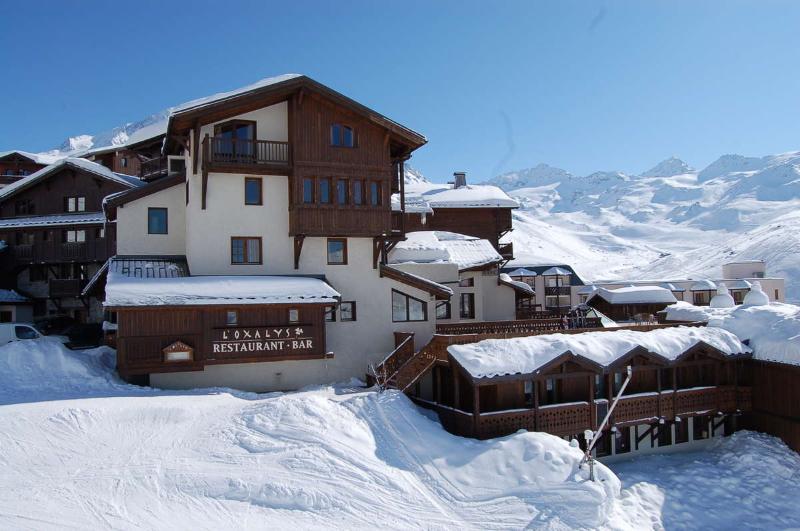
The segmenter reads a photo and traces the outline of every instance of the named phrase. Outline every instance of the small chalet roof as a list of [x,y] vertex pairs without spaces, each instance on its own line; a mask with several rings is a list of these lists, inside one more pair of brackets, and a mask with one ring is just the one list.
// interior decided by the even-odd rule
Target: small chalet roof
[[577,291],[577,294],[582,295],[588,295],[593,293],[599,289],[597,286],[591,285],[587,285]]
[[612,304],[654,304],[658,303],[673,304],[677,300],[670,290],[662,287],[652,286],[632,286],[614,289],[599,288],[591,294],[587,302],[597,297],[602,298]]
[[302,276],[248,276],[225,275],[158,277],[143,278],[130,276],[114,271],[109,271],[107,277],[105,307],[169,306],[231,304],[280,304],[337,303],[341,295],[322,279]]
[[589,332],[578,334],[551,334],[508,339],[491,339],[469,344],[448,346],[448,351],[458,364],[474,378],[489,378],[507,375],[532,375],[551,362],[563,356],[582,359],[603,369],[636,349],[641,349],[668,362],[676,360],[688,350],[700,344],[705,344],[727,356],[734,356],[752,353],[751,349],[732,333],[719,328],[681,326],[658,329],[647,332],[627,330]]
[[710,290],[716,291],[717,287],[715,283],[710,280],[700,280],[692,284],[689,291],[707,291],[705,290],[712,291]]
[[536,276],[537,274],[536,272],[525,268],[518,268],[508,272],[508,275],[512,277],[532,276]]
[[69,157],[60,160],[36,172],[5,187],[0,190],[0,200],[10,196],[37,183],[49,175],[65,167],[71,167],[85,171],[107,180],[112,181],[130,187],[136,187],[145,184],[140,179],[131,176],[115,173],[100,164],[81,158]]
[[572,274],[572,272],[560,267],[551,267],[542,273],[543,276],[553,276],[558,275],[563,276],[567,276]]
[[7,289],[0,289],[0,304],[9,304],[13,305],[20,304],[28,304],[33,302],[30,299],[24,296],[13,290]]
[[723,280],[718,283],[724,283],[726,287],[730,290],[749,290],[753,285],[748,281],[743,279],[733,279],[731,280]]
[[453,263],[457,265],[460,271],[479,268],[493,264],[500,263],[503,259],[488,240],[460,234],[442,231],[417,231],[406,234],[406,240],[398,243],[389,255],[390,263],[396,264],[405,263]]
[[[424,204],[433,209],[460,208],[518,208],[520,204],[497,186],[489,185],[465,185],[455,189],[451,185],[421,181],[412,183],[407,183],[405,188],[406,204],[412,203],[416,204],[419,211]],[[399,205],[399,194],[394,194],[393,201]]]
[[524,282],[520,281],[514,280],[506,273],[501,273],[499,276],[499,282],[510,287],[526,296],[532,296],[535,294],[535,290],[528,284]]
[[46,154],[35,153],[19,150],[12,150],[10,151],[4,151],[0,152],[0,159],[2,159],[14,155],[27,159],[36,164],[48,165],[56,162],[60,157]]
[[660,284],[660,287],[667,289],[673,292],[684,292],[687,291],[683,288],[676,286],[672,283],[668,282],[664,282]]
[[81,213],[69,213],[38,216],[33,216],[6,218],[0,219],[0,228],[15,228],[36,227],[74,225],[95,225],[104,223],[105,219],[105,215],[101,212],[83,212]]
[[380,276],[389,278],[427,292],[438,300],[449,300],[453,294],[453,290],[446,286],[417,275],[403,271],[386,264],[380,264]]

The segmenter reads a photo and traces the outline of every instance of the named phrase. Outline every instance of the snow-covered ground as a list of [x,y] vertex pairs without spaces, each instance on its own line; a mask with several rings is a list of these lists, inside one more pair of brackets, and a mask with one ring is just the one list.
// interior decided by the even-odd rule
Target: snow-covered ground
[[[711,454],[643,458],[633,463],[612,465],[623,474],[626,489],[608,468],[598,465],[599,483],[589,482],[578,466],[580,451],[559,438],[540,433],[522,433],[485,442],[451,436],[399,392],[376,393],[350,384],[259,396],[220,388],[176,392],[134,387],[118,380],[109,366],[112,351],[104,348],[73,353],[56,342],[20,342],[0,349],[0,529],[135,529],[322,528],[463,529],[534,528],[559,529],[642,529],[680,526],[692,518],[719,528],[709,517],[714,514],[755,526],[798,521],[797,507],[783,504],[799,495],[796,474],[800,467],[797,456],[770,437],[745,433],[717,445]],[[763,507],[776,513],[767,520]]]

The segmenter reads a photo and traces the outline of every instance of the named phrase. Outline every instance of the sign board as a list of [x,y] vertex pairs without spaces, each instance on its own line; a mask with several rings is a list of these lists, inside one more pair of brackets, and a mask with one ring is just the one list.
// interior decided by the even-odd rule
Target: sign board
[[317,347],[317,341],[313,333],[313,326],[306,325],[296,326],[275,326],[236,328],[222,328],[213,330],[210,353],[210,358],[245,357],[263,355],[303,355],[316,353]]

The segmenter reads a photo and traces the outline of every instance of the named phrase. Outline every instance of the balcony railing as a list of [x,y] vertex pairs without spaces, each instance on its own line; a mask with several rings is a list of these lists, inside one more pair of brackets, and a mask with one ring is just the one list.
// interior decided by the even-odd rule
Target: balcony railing
[[[437,334],[451,335],[470,334],[511,335],[531,335],[575,328],[601,328],[602,324],[599,318],[572,318],[551,317],[535,319],[523,320],[472,322],[445,324],[437,324],[436,329]],[[546,315],[552,315],[549,311]]]
[[49,295],[51,298],[66,297],[75,297],[80,296],[81,292],[87,283],[87,280],[79,279],[49,279]]
[[500,244],[498,252],[504,259],[509,260],[513,259],[514,255],[513,248],[513,243],[508,243],[506,244]]
[[152,159],[146,160],[141,162],[139,176],[143,180],[152,180],[168,174],[168,161],[167,157],[157,157]]
[[253,167],[274,165],[283,166],[289,166],[291,159],[291,151],[289,142],[261,140],[239,139],[234,139],[219,137],[207,137],[203,142],[203,148],[204,158],[207,162],[208,169],[224,169],[228,167]]
[[109,256],[105,238],[83,242],[38,242],[31,244],[12,245],[14,258],[17,263],[51,263],[74,262],[88,262],[105,261]]
[[570,286],[545,286],[545,295],[570,295]]

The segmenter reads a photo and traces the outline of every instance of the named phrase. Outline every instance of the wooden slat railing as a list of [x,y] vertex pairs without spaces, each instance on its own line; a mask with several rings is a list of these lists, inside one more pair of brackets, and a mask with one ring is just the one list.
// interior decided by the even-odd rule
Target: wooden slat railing
[[543,332],[554,332],[572,329],[601,328],[602,324],[599,318],[570,318],[548,317],[550,318],[519,320],[465,323],[441,324],[436,326],[437,334],[446,334],[450,335],[465,334],[529,334],[533,335]]
[[210,137],[210,146],[209,161],[211,165],[218,164],[227,165],[290,164],[290,146],[288,142],[263,140],[237,139],[231,139],[219,137]]
[[167,157],[158,157],[151,159],[142,161],[140,164],[139,178],[143,180],[151,180],[166,175],[168,172],[168,161]]

